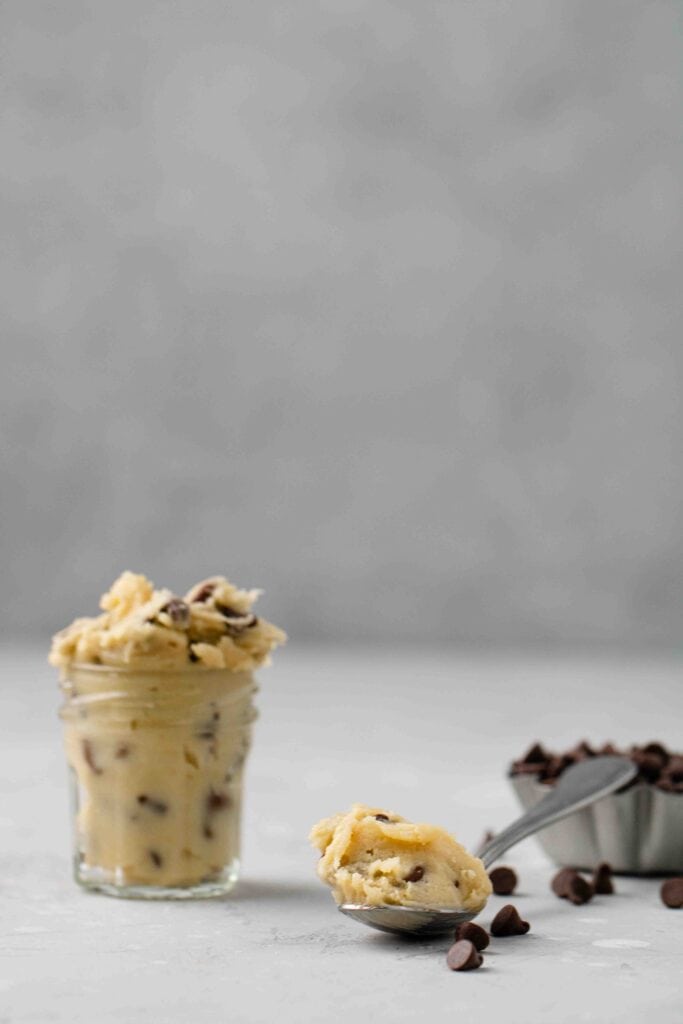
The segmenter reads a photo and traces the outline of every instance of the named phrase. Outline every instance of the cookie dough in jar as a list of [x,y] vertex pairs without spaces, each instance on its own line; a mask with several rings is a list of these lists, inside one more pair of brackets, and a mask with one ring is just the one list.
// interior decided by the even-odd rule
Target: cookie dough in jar
[[251,739],[255,669],[267,661],[270,650],[285,639],[283,632],[251,612],[256,592],[239,591],[220,576],[200,583],[183,598],[155,589],[144,577],[125,572],[102,599],[103,616],[78,620],[54,638],[50,661],[60,668],[64,701],[61,712],[75,808],[75,878],[84,886],[121,897],[174,898],[221,895],[231,890],[238,876],[243,770]]

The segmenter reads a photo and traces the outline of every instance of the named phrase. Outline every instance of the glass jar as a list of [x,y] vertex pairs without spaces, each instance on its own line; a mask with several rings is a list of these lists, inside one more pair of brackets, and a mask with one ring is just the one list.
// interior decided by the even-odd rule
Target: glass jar
[[181,898],[220,896],[230,891],[238,878],[243,767],[251,741],[251,727],[256,714],[252,701],[256,687],[253,674],[196,668],[179,670],[144,670],[92,665],[72,665],[61,682],[64,700],[61,710],[67,759],[72,779],[75,835],[74,869],[76,881],[88,888],[120,897]]

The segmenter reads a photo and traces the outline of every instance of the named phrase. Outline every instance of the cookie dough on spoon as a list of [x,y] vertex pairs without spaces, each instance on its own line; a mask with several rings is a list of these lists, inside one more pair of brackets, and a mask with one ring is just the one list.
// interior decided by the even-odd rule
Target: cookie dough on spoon
[[312,843],[321,853],[317,871],[321,880],[331,886],[337,904],[361,904],[367,906],[395,906],[441,908],[479,913],[493,890],[482,861],[474,857],[445,830],[433,825],[412,823],[394,813],[355,803],[349,812],[324,819],[313,827],[310,838]]

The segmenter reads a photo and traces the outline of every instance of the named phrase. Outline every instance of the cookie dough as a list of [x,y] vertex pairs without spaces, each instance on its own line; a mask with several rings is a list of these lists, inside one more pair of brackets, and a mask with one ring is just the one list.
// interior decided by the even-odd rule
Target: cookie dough
[[331,886],[336,902],[369,905],[398,905],[452,909],[479,912],[493,890],[482,861],[474,857],[445,830],[429,824],[414,824],[391,812],[355,803],[349,812],[324,819],[313,827],[310,837],[311,843],[322,853],[316,870],[322,881]]
[[147,578],[125,571],[101,599],[102,615],[78,620],[54,637],[49,661],[61,670],[65,745],[76,796],[76,876],[83,883],[117,888],[135,886],[178,889],[235,880],[238,860],[243,766],[250,744],[255,684],[253,670],[267,662],[270,650],[287,639],[281,630],[253,614],[252,605],[259,592],[239,590],[221,576],[197,583],[182,599],[166,589],[156,590]]
[[156,589],[145,576],[124,571],[101,600],[102,616],[77,619],[54,637],[49,659],[52,664],[63,669],[71,664],[103,664],[151,668],[182,668],[190,664],[206,668],[250,671],[267,662],[270,650],[286,641],[285,632],[253,613],[252,607],[260,592],[239,590],[223,577],[216,576],[196,584],[182,599],[167,589]]

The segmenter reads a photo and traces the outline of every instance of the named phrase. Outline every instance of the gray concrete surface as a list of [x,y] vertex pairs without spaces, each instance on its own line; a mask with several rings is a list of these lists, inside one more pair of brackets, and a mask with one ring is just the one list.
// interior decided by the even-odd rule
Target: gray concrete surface
[[681,139],[680,10],[672,0],[445,3],[375,0],[282,3],[211,0],[98,3],[5,0],[0,9],[3,82],[0,189],[2,212],[2,500],[3,632],[48,632],[89,609],[122,567],[146,571],[160,583],[183,588],[198,576],[219,571],[268,589],[267,611],[298,637],[506,643],[679,643],[683,593],[680,196]]

